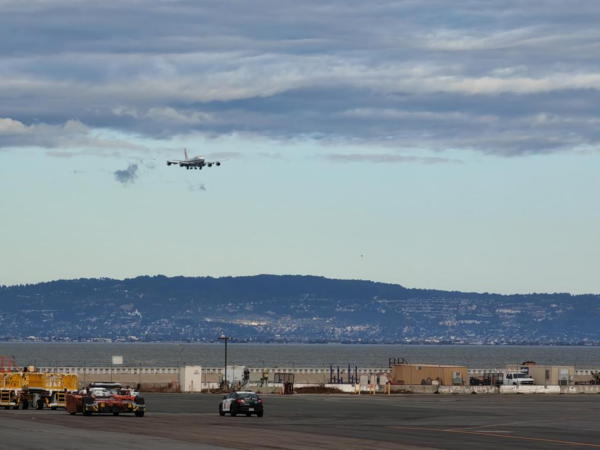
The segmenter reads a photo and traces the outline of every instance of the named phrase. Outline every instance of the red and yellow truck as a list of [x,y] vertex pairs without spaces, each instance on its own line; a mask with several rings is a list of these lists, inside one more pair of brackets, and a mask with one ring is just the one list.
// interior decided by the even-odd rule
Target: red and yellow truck
[[134,395],[130,390],[124,389],[120,383],[106,382],[96,382],[91,384],[84,389],[75,394],[68,394],[66,400],[66,410],[69,414],[74,415],[78,413],[88,416],[95,414],[110,413],[116,416],[123,413],[131,413],[138,417],[143,417],[145,413],[146,409],[145,401],[142,397]]

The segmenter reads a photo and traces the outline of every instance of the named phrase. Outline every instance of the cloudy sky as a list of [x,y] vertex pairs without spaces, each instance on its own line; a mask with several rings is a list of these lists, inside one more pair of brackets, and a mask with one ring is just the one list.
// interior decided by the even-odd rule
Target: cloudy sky
[[[120,278],[146,274],[226,276],[265,273],[309,274],[394,282],[413,287],[500,292],[600,292],[600,177],[600,3],[589,0],[488,0],[312,1],[265,0],[159,1],[0,0],[0,285],[66,278],[110,276]],[[193,172],[165,166],[165,160],[181,158],[183,150],[227,161],[220,167]]]

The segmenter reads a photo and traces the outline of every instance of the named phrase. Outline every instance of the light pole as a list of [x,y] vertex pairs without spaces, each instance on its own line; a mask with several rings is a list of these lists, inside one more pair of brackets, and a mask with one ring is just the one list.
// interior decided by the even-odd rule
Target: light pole
[[224,341],[225,345],[225,358],[224,375],[223,379],[225,389],[227,386],[227,347],[228,341],[232,338],[225,336],[223,333],[218,339]]

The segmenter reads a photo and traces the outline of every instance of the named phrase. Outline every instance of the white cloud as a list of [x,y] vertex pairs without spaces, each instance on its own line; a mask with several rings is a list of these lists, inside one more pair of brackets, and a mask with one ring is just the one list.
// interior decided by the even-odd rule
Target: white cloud
[[28,128],[20,122],[13,120],[9,118],[0,118],[0,136],[7,135],[24,134],[28,132]]
[[124,140],[104,137],[77,120],[70,120],[61,125],[52,125],[40,123],[27,126],[20,122],[9,118],[2,118],[0,122],[0,148],[29,147],[38,147],[46,149],[58,149],[67,151],[50,152],[49,155],[63,157],[73,155],[68,151],[83,152],[89,150],[96,151],[139,151],[146,150],[141,146]]
[[164,108],[152,108],[146,113],[146,117],[157,120],[176,122],[184,124],[194,124],[209,123],[214,121],[213,117],[209,114],[198,112],[194,112],[187,114],[182,113],[170,107]]

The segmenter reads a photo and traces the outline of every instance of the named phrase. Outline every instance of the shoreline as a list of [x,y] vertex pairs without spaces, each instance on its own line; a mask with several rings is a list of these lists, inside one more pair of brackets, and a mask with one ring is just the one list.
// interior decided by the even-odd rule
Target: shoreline
[[[596,343],[563,343],[559,342],[551,343],[447,343],[429,343],[421,342],[417,343],[395,342],[384,343],[376,342],[270,342],[248,341],[233,341],[232,344],[238,345],[306,346],[382,346],[431,347],[562,347],[595,348],[600,347],[600,342]],[[188,345],[223,345],[218,340],[206,342],[192,341],[111,341],[77,341],[55,340],[14,340],[0,341],[0,345],[5,344],[104,344],[119,345],[123,344],[132,345],[141,345],[145,344],[158,345],[162,344],[169,345],[175,344]]]

